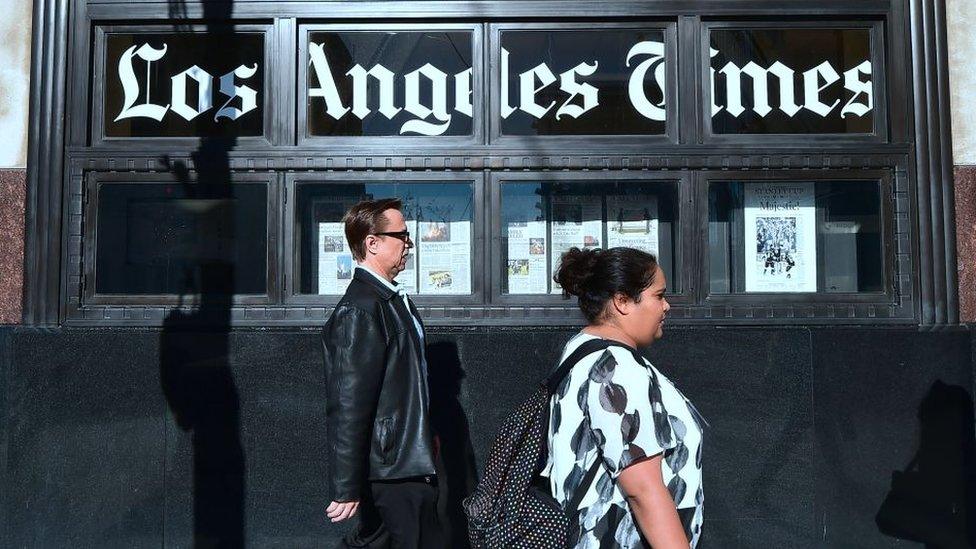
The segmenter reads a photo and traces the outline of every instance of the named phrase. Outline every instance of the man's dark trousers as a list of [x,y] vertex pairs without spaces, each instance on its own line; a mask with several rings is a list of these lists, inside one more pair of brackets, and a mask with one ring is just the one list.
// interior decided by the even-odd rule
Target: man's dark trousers
[[377,549],[439,549],[445,547],[437,510],[438,488],[434,476],[391,481],[374,481],[369,484],[369,493],[361,502],[359,512],[359,526],[346,538],[344,547]]

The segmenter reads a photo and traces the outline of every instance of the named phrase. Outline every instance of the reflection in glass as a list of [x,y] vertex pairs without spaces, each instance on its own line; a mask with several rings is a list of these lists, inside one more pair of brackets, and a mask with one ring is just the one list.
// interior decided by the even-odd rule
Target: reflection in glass
[[667,86],[664,31],[658,29],[581,29],[548,31],[508,30],[501,33],[501,130],[502,135],[662,135],[666,132],[665,93]]
[[[752,182],[725,181],[711,183],[709,189],[709,285],[711,294],[762,292],[788,292],[863,293],[883,291],[883,263],[880,184],[876,181]],[[809,216],[804,201],[808,188],[810,199]]]
[[406,136],[473,135],[472,72],[473,39],[471,31],[315,31],[309,33],[307,136]]
[[106,137],[229,137],[262,135],[265,67],[264,34],[257,32],[232,32],[228,27],[217,32],[197,33],[113,33],[106,36],[104,127]]
[[551,279],[563,253],[572,247],[589,248],[634,247],[657,255],[671,290],[680,291],[678,279],[674,278],[677,237],[677,183],[672,181],[579,181],[575,182],[508,182],[501,185],[501,212],[500,227],[502,292],[510,294],[534,294],[561,293],[561,288]]
[[165,183],[102,183],[98,190],[95,278],[95,286],[97,294],[136,295],[184,295],[198,292],[201,286],[200,275],[207,266],[229,266],[234,269],[234,286],[222,290],[232,294],[267,294],[267,185],[262,183],[237,183],[222,186],[218,197],[208,193],[205,184],[185,185]]
[[831,29],[783,28],[779,29],[714,29],[710,32],[711,54],[712,131],[716,134],[759,134],[874,133],[874,97],[870,31],[866,29]]
[[342,295],[351,281],[355,262],[345,235],[342,219],[347,210],[361,200],[398,197],[403,201],[403,212],[414,247],[407,259],[406,269],[395,280],[411,294],[432,295],[466,295],[472,293],[473,215],[473,186],[469,183],[424,181],[412,182],[350,182],[323,183],[303,182],[296,184],[295,249],[301,294]]

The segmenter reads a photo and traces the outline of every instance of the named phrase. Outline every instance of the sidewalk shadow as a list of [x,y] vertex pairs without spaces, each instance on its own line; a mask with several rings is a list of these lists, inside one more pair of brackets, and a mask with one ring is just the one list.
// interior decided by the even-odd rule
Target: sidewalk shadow
[[452,342],[435,342],[427,346],[427,356],[433,429],[440,439],[439,476],[442,480],[441,485],[440,510],[449,547],[453,549],[464,549],[469,547],[467,518],[461,505],[462,500],[472,492],[477,482],[476,462],[466,413],[459,399],[464,374],[456,345]]
[[918,415],[920,425],[918,450],[905,470],[892,472],[892,485],[875,519],[880,532],[890,537],[923,543],[929,548],[950,549],[976,547],[976,439],[974,435],[974,417],[972,396],[965,388],[949,385],[938,380],[932,386],[920,405]]

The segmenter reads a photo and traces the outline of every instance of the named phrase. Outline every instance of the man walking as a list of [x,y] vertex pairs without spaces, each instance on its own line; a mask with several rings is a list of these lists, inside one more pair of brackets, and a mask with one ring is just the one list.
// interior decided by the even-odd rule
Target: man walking
[[327,385],[327,413],[331,498],[326,514],[335,523],[360,514],[360,527],[345,537],[346,547],[439,548],[442,544],[436,509],[437,491],[434,462],[434,438],[430,427],[427,370],[424,349],[424,330],[416,308],[393,280],[404,268],[409,250],[414,246],[402,214],[399,198],[359,202],[344,215],[345,235],[357,263],[352,282],[324,327],[323,338]]

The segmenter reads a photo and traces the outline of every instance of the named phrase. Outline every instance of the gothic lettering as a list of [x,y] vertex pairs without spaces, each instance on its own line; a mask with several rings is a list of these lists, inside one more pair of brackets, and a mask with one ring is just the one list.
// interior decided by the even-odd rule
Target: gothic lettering
[[[779,108],[788,116],[792,117],[800,110],[800,106],[796,105],[794,99],[794,71],[777,61],[768,68],[764,69],[754,62],[750,62],[741,69],[731,62],[727,63],[720,71],[726,78],[726,111],[736,118],[746,111],[741,101],[742,74],[749,76],[752,82],[753,98],[753,111],[760,116],[767,116],[772,110],[769,104],[768,97],[769,83],[767,75],[771,74],[777,78],[780,93]],[[720,112],[722,107],[717,107]]]
[[[363,121],[374,115],[398,120],[391,134],[431,136],[445,135],[458,117],[472,119],[475,94],[486,95],[483,90],[473,90],[473,68],[455,64],[447,71],[434,59],[406,73],[392,70],[376,60],[364,66],[353,59],[339,64],[327,57],[325,44],[309,42],[309,87],[306,93],[323,115],[337,121],[351,115]],[[559,122],[601,112],[601,83],[607,78],[599,72],[626,72],[627,100],[639,116],[658,122],[666,120],[667,58],[663,40],[646,40],[629,45],[625,58],[611,61],[608,69],[605,56],[570,60],[571,68],[549,66],[552,61],[535,63],[530,51],[514,53],[529,58],[518,67],[532,67],[510,76],[512,51],[499,47],[500,98],[498,103],[502,120],[520,112],[537,120],[549,116]],[[869,59],[852,66],[835,66],[829,61],[798,62],[794,59],[710,61],[711,116],[724,112],[732,117],[784,115],[791,119],[803,111],[825,118],[867,117],[874,109],[873,67]],[[161,123],[170,112],[189,122],[209,112],[215,122],[223,120],[235,121],[258,109],[260,89],[247,85],[259,72],[259,63],[243,64],[218,77],[204,66],[179,67],[179,73],[158,70],[168,52],[167,43],[157,47],[143,42],[126,48],[116,63],[123,104],[114,121],[144,117]],[[159,90],[159,72],[167,72],[170,97],[151,97],[150,90]],[[710,47],[709,59],[720,57],[720,50]],[[518,88],[509,93],[513,81]]]
[[[214,120],[225,118],[235,121],[245,114],[257,108],[257,92],[248,86],[240,86],[236,84],[235,77],[245,80],[255,75],[259,66],[255,63],[252,67],[240,66],[233,71],[220,77],[220,92],[228,98],[222,107],[216,114]],[[241,98],[241,108],[230,106],[234,99]]]
[[[589,83],[581,83],[576,80],[576,75],[585,76],[592,76],[598,68],[598,62],[591,64],[582,63],[560,74],[561,89],[571,95],[557,110],[555,115],[557,120],[563,115],[576,118],[599,105],[598,89]],[[577,96],[582,97],[584,105],[580,106],[572,103]]]
[[[551,101],[548,105],[544,107],[536,102],[535,97],[537,93],[556,81],[556,77],[545,63],[541,63],[535,67],[519,75],[520,103],[519,108],[528,114],[540,119],[555,105],[555,101]],[[537,79],[541,85],[536,86]]]
[[[836,99],[831,105],[827,105],[821,102],[820,93],[829,87],[840,78],[836,71],[828,62],[824,62],[811,69],[808,70],[803,73],[804,85],[804,98],[805,102],[804,107],[825,118],[841,101]],[[824,85],[820,84],[821,78],[824,80]]]
[[[212,108],[212,92],[211,88],[212,76],[196,64],[188,69],[172,77],[172,111],[189,121]],[[187,77],[196,81],[198,88],[198,93],[196,101],[196,107],[192,107],[186,102]]]
[[[841,110],[841,116],[845,117],[850,114],[857,116],[863,116],[873,109],[873,88],[871,80],[861,80],[859,75],[863,73],[870,76],[872,72],[871,61],[864,61],[863,63],[849,70],[844,72],[845,88],[855,93]],[[865,98],[864,103],[856,102],[862,94]]]
[[[124,104],[122,110],[115,119],[116,122],[123,119],[141,117],[150,118],[161,122],[169,108],[168,104],[164,106],[153,104],[149,96],[149,84],[152,72],[151,63],[159,60],[166,54],[167,48],[165,43],[161,49],[155,49],[147,43],[140,47],[132,46],[123,53],[118,64],[118,72],[124,95]],[[144,104],[135,105],[140,93],[140,84],[136,76],[133,61],[134,56],[146,62],[145,92],[146,96]]]
[[[629,68],[632,60],[637,56],[649,56],[636,66],[629,79],[628,92],[630,100],[638,112],[651,120],[662,121],[666,120],[666,112],[664,108],[666,96],[664,92],[666,85],[664,44],[656,41],[643,41],[633,46],[628,53],[626,63]],[[644,89],[646,73],[653,68],[654,81],[662,93],[662,98],[659,104],[655,104],[647,99]]]
[[[395,90],[399,80],[398,76],[378,62],[368,69],[357,63],[345,73],[352,78],[352,114],[362,120],[374,113],[368,103],[371,81],[378,85],[378,114],[391,120],[403,110],[414,117],[401,125],[398,133],[434,136],[444,134],[451,124],[452,116],[448,111],[448,74],[429,63],[403,76],[404,106],[395,105]],[[319,85],[309,89],[309,98],[322,97],[326,104],[326,114],[337,120],[341,119],[350,109],[342,104],[337,83],[324,50],[324,45],[312,42],[309,47],[310,59],[310,69],[317,79]],[[471,98],[471,68],[454,75],[454,111],[470,117],[473,112]],[[421,91],[424,86],[429,87],[431,94],[430,106],[421,102]],[[432,117],[436,122],[427,121]]]
[[339,121],[350,109],[343,106],[332,74],[332,70],[324,51],[324,45],[315,43],[309,43],[310,66],[319,81],[319,87],[311,87],[308,92],[309,98],[320,97],[324,99],[326,104],[326,114]]
[[[118,73],[124,96],[122,109],[113,121],[131,118],[148,118],[161,122],[170,110],[189,122],[213,108],[213,76],[198,65],[194,65],[170,77],[172,104],[161,105],[152,102],[150,95],[152,72],[151,64],[165,58],[168,48],[165,43],[158,49],[145,42],[140,46],[131,46],[121,56],[118,65]],[[236,120],[257,108],[257,91],[248,86],[238,84],[237,79],[246,80],[258,73],[258,63],[249,67],[242,65],[219,78],[219,92],[227,98],[214,117],[215,121],[221,118]],[[197,84],[197,95],[192,106],[186,94],[191,80]],[[140,80],[136,73],[135,59],[145,61],[146,71],[144,79]],[[237,97],[241,100],[241,107],[230,106]],[[136,105],[138,99],[145,90],[145,102]]]
[[[825,61],[802,73],[803,104],[796,104],[795,89],[797,78],[796,71],[778,61],[765,68],[751,61],[741,67],[730,61],[720,69],[710,68],[712,97],[711,112],[713,116],[724,110],[733,117],[739,117],[748,110],[743,102],[744,77],[748,77],[751,85],[752,97],[751,111],[761,117],[769,115],[773,109],[769,101],[769,93],[771,86],[771,76],[775,79],[779,93],[777,109],[791,118],[803,108],[822,117],[828,117],[841,101],[837,98],[830,104],[824,103],[822,98],[825,91],[837,85],[841,78],[837,71],[829,62]],[[871,76],[871,61],[865,61],[844,73],[843,88],[853,94],[841,110],[840,116],[864,116],[873,109],[873,85],[870,79],[862,80],[861,75]],[[724,79],[725,101],[723,106],[716,102],[717,74],[721,74]],[[720,52],[712,48],[709,55],[713,58]]]
[[[406,75],[405,110],[418,118],[408,121],[401,126],[400,133],[416,133],[430,136],[443,134],[450,125],[451,116],[447,111],[447,74],[428,63]],[[420,79],[421,75],[430,83],[432,103],[430,107],[422,104],[420,100]],[[423,120],[431,116],[442,124],[429,123]]]

